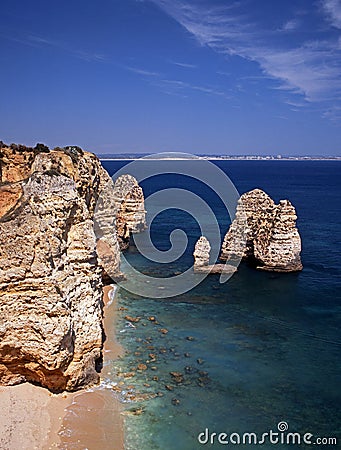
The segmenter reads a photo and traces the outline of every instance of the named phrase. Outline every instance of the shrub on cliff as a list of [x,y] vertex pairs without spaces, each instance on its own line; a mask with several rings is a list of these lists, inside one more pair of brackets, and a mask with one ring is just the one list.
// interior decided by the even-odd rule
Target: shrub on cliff
[[35,152],[40,153],[49,153],[49,147],[41,143],[37,143],[35,147],[34,148]]

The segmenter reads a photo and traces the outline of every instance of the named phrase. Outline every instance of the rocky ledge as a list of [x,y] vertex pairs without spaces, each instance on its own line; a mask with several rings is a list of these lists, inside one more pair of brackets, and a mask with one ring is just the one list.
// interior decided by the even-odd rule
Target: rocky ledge
[[[0,384],[5,385],[28,381],[37,383],[53,391],[72,390],[98,382],[101,365],[104,334],[102,323],[103,309],[102,276],[107,271],[114,277],[122,276],[119,269],[120,253],[115,223],[117,203],[113,194],[114,184],[96,156],[77,147],[58,148],[51,151],[45,146],[40,144],[33,148],[15,145],[7,146],[1,143],[0,158]],[[120,215],[120,224],[131,232],[132,205],[128,205]],[[139,191],[135,204],[139,211],[136,215],[141,218],[145,207],[137,204],[143,193]],[[129,190],[122,197],[121,202],[131,195]]]
[[281,200],[278,205],[261,189],[255,189],[242,195],[238,202],[235,218],[224,238],[220,258],[225,261],[243,258],[253,264],[258,269],[279,272],[293,272],[303,270],[300,256],[301,248],[301,239],[296,224],[297,215],[294,207],[289,200]]

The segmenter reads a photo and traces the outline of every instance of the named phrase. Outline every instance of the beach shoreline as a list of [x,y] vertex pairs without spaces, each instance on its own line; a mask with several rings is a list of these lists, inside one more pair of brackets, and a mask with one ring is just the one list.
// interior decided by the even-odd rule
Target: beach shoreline
[[[88,449],[113,450],[122,450],[124,446],[124,438],[122,406],[112,389],[104,389],[99,385],[87,390],[82,390],[75,392],[66,392],[58,394],[53,394],[47,389],[27,383],[14,386],[5,386],[0,388],[0,406],[1,410],[0,433],[0,450],[31,450],[35,449],[50,450],[54,448],[80,450]],[[106,361],[114,359],[123,353],[122,349],[115,339],[116,308],[113,301],[112,286],[104,287],[104,327],[107,338],[103,348],[104,362],[100,380],[104,380],[110,368],[106,366]]]

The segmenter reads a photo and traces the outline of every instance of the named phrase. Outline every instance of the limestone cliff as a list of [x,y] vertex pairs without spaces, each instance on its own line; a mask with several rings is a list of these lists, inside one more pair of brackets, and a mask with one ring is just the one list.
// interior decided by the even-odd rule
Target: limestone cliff
[[238,203],[235,218],[225,236],[220,257],[223,260],[232,260],[238,258],[243,258],[255,264],[258,269],[281,272],[289,272],[302,270],[300,255],[301,249],[301,239],[296,224],[297,215],[294,206],[287,200],[281,200],[278,205],[263,191],[259,189],[255,189],[242,195]]
[[2,145],[0,151],[0,362],[0,384],[13,384],[25,381],[36,382],[54,391],[71,390],[97,382],[101,363],[103,339],[102,318],[102,265],[113,275],[120,276],[119,265],[119,250],[115,226],[115,216],[116,204],[113,198],[113,183],[96,156],[75,147],[50,151],[45,146],[38,146],[34,149],[13,145],[9,147]]

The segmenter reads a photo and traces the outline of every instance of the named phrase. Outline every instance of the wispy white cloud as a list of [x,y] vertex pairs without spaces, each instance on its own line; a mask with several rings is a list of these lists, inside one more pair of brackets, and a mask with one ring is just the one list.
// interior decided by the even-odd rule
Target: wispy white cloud
[[225,99],[229,99],[232,97],[222,90],[215,88],[215,87],[199,85],[186,82],[179,80],[161,79],[163,80],[160,80],[161,83],[168,86],[168,87],[172,87],[178,90],[189,90],[198,91],[206,94],[213,95],[225,98]]
[[[186,29],[201,45],[210,47],[214,51],[229,55],[237,55],[243,58],[257,63],[264,75],[278,81],[278,89],[301,95],[307,102],[341,101],[341,55],[338,41],[326,41],[304,42],[299,45],[293,46],[285,42],[272,44],[268,33],[254,23],[247,17],[239,12],[237,3],[232,3],[227,7],[215,6],[210,3],[197,2],[193,4],[186,0],[149,0],[157,5]],[[334,18],[334,22],[337,23],[340,1],[332,0],[324,0]],[[297,25],[292,21],[286,24],[287,30],[292,29]]]
[[48,47],[56,49],[67,53],[77,58],[87,62],[103,62],[107,59],[103,54],[87,51],[80,49],[76,49],[69,45],[64,42],[55,40],[41,36],[32,34],[21,36],[12,36],[8,33],[5,34],[7,35],[3,35],[6,39],[26,45],[32,47]]
[[28,35],[27,37],[27,41],[30,43],[34,43],[38,45],[41,44],[41,45],[58,46],[59,44],[59,43],[53,40],[41,37],[42,36],[34,35]]
[[87,62],[106,62],[107,59],[105,55],[99,53],[95,53],[87,51],[79,50],[70,50],[70,51],[74,56]]
[[165,78],[164,75],[160,72],[151,71],[132,66],[119,64],[119,66],[124,69],[141,76],[147,79],[150,84],[160,89],[160,91],[168,95],[175,95],[180,97],[187,98],[190,91],[195,91],[200,92],[204,94],[218,96],[229,100],[230,96],[225,92],[215,87],[196,84],[183,81],[182,80]]
[[231,76],[231,72],[229,72],[218,70],[216,73],[219,75],[225,76],[227,77]]
[[181,62],[169,60],[169,64],[170,63],[177,66],[185,68],[194,69],[196,69],[198,67],[197,65]]
[[306,102],[295,101],[290,99],[285,99],[284,102],[289,105],[297,108],[301,108],[306,107],[308,106]]
[[161,92],[167,95],[179,97],[184,98],[188,98],[188,95],[173,90],[161,89]]
[[278,115],[274,117],[282,120],[288,120],[288,117],[284,116],[283,116]]
[[300,21],[297,19],[291,19],[284,23],[282,27],[279,31],[283,31],[288,32],[294,31],[298,29],[300,25]]
[[121,65],[121,67],[129,71],[142,76],[149,77],[157,77],[161,76],[161,73],[153,71],[151,71],[135,67],[131,66],[123,65]]
[[322,7],[324,10],[331,24],[335,27],[341,29],[341,0],[322,0],[321,3]]
[[341,106],[333,106],[323,113],[323,117],[339,124],[339,123],[341,120]]
[[253,58],[258,61],[264,71],[268,74],[280,81],[279,89],[290,91],[297,94],[301,94],[307,101],[314,102],[318,102],[329,101],[333,99],[340,99],[341,94],[340,63],[336,64],[334,50],[325,46],[320,46],[315,43],[310,43],[297,48],[287,50],[283,49],[274,51],[273,49],[253,49]]

